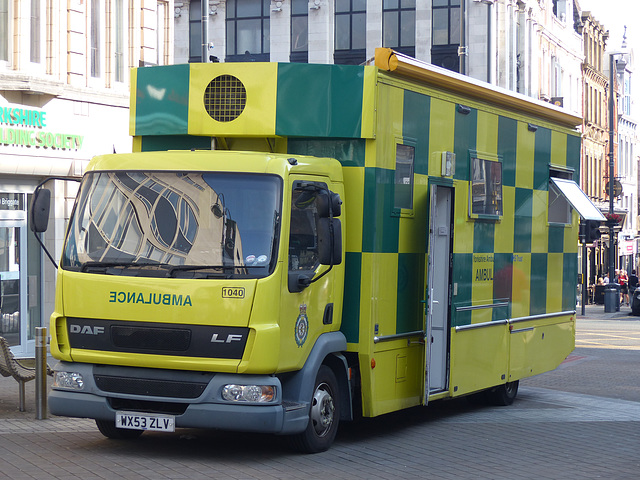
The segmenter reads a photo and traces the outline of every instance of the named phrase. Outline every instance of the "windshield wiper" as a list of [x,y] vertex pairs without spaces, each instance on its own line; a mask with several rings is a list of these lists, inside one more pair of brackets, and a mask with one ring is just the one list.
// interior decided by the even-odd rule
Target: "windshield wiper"
[[104,273],[109,268],[117,267],[128,268],[160,267],[164,265],[154,262],[143,263],[121,262],[111,262],[93,261],[89,261],[84,263],[80,269],[81,272],[94,273]]
[[173,277],[175,272],[184,271],[193,271],[210,269],[211,270],[215,270],[222,274],[232,268],[236,268],[232,265],[227,266],[225,265],[176,265],[178,266],[173,266],[168,270],[167,275],[169,277]]
[[230,264],[228,265],[179,265],[171,267],[167,273],[167,277],[173,277],[175,272],[185,271],[212,270],[216,270],[218,275],[222,275],[233,274],[235,270],[244,270],[246,274],[246,269],[263,268],[267,268],[267,265],[252,266],[248,265],[236,265]]

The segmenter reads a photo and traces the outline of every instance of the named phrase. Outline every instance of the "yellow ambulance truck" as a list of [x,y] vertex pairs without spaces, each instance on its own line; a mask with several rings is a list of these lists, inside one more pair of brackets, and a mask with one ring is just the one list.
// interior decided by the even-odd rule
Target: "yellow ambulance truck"
[[[579,216],[600,220],[599,213],[575,183],[579,173],[581,119],[561,109],[417,61],[387,49],[377,49],[374,65],[356,66],[273,63],[211,63],[139,68],[132,71],[130,121],[134,153],[99,156],[90,162],[79,189],[58,268],[55,310],[51,316],[51,352],[58,361],[48,404],[53,415],[94,418],[101,433],[112,438],[135,438],[145,430],[164,431],[195,427],[290,435],[298,449],[312,453],[329,449],[340,421],[376,416],[441,399],[477,394],[505,406],[514,400],[520,379],[556,368],[574,348]],[[48,189],[38,188],[31,214],[33,231],[46,229]]]

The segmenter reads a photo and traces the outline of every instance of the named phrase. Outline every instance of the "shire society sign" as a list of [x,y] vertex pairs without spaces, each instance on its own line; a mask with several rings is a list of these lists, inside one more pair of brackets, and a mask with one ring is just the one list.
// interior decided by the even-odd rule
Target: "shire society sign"
[[64,150],[81,150],[84,136],[70,133],[53,132],[47,130],[46,112],[42,111],[23,108],[5,107],[0,107],[0,145],[34,147]]

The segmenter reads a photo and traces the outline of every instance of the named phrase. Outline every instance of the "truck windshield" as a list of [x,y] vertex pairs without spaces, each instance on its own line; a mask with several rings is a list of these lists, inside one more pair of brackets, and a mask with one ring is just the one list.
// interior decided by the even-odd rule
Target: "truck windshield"
[[62,267],[69,270],[116,275],[193,278],[255,278],[269,275],[275,266],[279,234],[282,190],[282,181],[278,176],[234,173],[152,172],[89,172],[83,180],[75,209],[71,219],[63,253]]

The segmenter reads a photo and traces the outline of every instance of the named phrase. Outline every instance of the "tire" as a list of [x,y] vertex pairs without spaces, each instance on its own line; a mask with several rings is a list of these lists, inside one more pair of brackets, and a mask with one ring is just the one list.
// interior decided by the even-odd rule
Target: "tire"
[[130,440],[138,438],[143,432],[143,430],[124,429],[116,427],[115,422],[106,420],[100,420],[96,419],[95,421],[98,429],[105,437],[112,439],[126,440]]
[[316,379],[311,404],[308,424],[304,432],[291,436],[291,443],[296,450],[306,453],[319,453],[329,449],[335,438],[338,427],[340,415],[340,408],[338,390],[338,383],[332,370],[323,364],[319,369]]
[[488,401],[493,405],[502,406],[508,406],[512,404],[516,398],[519,384],[519,381],[514,381],[492,388],[486,392]]

